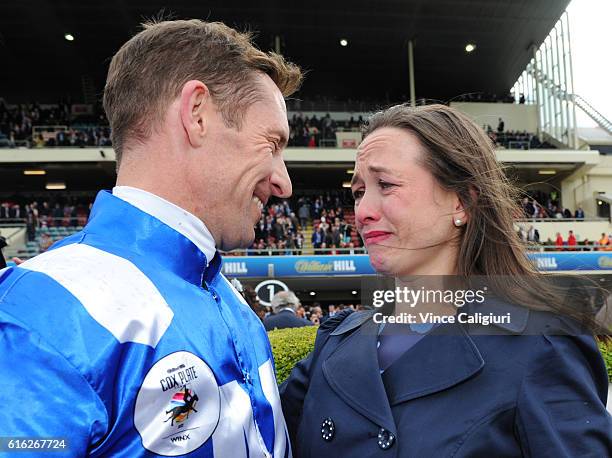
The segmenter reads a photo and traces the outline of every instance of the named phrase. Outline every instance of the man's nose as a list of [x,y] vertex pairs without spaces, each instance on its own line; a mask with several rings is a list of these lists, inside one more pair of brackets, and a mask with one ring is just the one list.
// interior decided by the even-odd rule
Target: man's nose
[[292,185],[285,163],[281,157],[275,158],[275,163],[270,182],[272,189],[272,195],[282,198],[289,198],[292,194]]

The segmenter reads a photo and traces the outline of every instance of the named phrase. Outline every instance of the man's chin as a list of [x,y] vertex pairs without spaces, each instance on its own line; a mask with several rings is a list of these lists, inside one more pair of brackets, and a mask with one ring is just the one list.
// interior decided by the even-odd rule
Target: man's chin
[[222,247],[221,245],[220,250],[228,252],[229,251],[241,249],[246,249],[250,247],[253,243],[255,239],[255,234],[254,229],[251,229],[251,234],[241,234],[242,236],[232,240],[223,239]]

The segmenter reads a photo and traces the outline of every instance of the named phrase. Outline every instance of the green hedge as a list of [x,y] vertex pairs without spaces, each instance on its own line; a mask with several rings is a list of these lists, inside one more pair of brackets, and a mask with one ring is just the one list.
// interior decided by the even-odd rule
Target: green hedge
[[314,343],[318,326],[305,326],[307,327],[282,329],[267,332],[269,337],[275,361],[276,373],[277,381],[279,385],[288,377],[295,364],[308,355],[314,347]]
[[612,339],[608,338],[598,340],[599,347],[606,365],[607,369],[609,382],[612,383]]
[[[296,363],[308,355],[313,350],[317,327],[315,326],[275,330],[268,333],[275,359],[276,373],[277,380],[279,385],[288,377],[292,369]],[[609,381],[612,383],[612,339],[598,340],[599,347],[607,367]]]

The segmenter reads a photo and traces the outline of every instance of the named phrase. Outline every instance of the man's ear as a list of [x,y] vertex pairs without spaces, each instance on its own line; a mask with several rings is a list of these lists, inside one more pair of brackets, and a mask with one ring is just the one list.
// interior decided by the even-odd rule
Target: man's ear
[[208,120],[205,115],[209,104],[211,103],[211,97],[210,92],[205,84],[197,80],[189,80],[182,88],[180,99],[180,116],[183,127],[191,145],[196,148],[201,146],[208,128]]

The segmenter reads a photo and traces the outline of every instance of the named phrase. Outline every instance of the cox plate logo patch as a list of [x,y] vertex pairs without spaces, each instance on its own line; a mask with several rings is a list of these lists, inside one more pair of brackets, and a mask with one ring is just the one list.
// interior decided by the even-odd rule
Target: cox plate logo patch
[[149,451],[163,456],[179,456],[196,450],[210,438],[217,426],[220,416],[220,391],[212,371],[204,361],[190,352],[180,351],[166,356],[153,365],[147,374],[137,396],[134,417],[135,426],[141,436],[143,447]]

